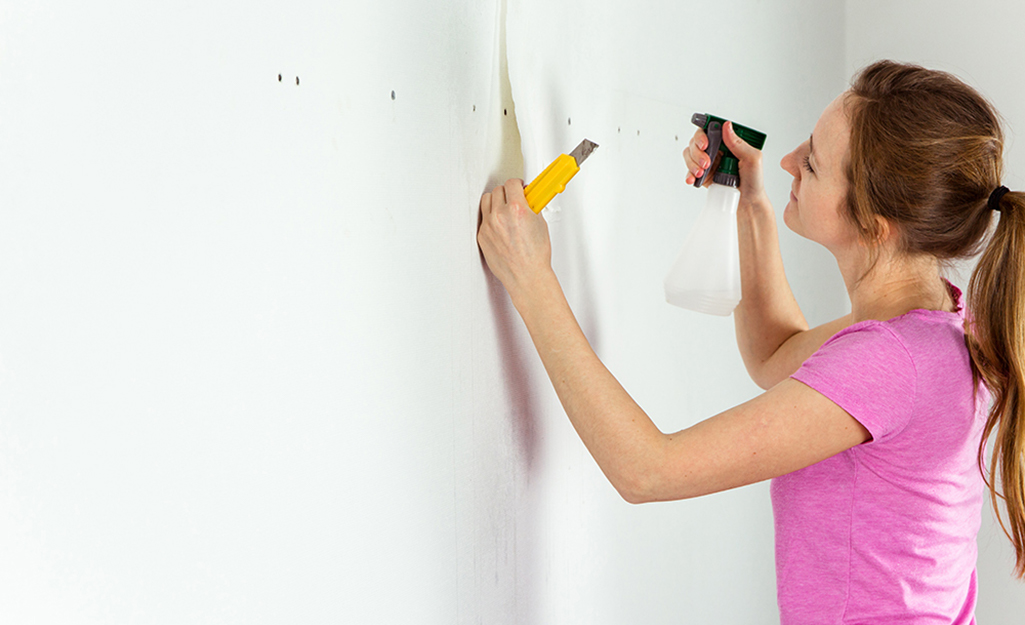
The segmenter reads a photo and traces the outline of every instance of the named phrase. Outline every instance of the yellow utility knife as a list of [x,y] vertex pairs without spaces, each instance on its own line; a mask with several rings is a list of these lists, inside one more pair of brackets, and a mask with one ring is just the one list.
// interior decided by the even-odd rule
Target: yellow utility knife
[[562,192],[569,181],[579,170],[580,166],[598,145],[585,139],[568,155],[563,153],[524,189],[528,204],[535,213],[539,213],[557,194]]

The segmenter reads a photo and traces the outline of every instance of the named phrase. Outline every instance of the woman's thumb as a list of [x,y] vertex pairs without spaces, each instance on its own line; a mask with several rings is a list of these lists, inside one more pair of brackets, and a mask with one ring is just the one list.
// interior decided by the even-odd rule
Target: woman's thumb
[[739,159],[743,160],[755,155],[759,151],[749,144],[735,132],[732,121],[727,121],[724,125],[723,140],[726,145]]

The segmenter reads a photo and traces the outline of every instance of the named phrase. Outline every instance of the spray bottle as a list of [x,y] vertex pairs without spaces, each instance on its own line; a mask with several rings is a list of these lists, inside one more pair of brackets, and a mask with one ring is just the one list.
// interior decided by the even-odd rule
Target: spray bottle
[[[722,127],[726,120],[709,114],[694,113],[691,122],[706,131],[708,142],[706,152],[714,165],[717,153],[723,151],[722,157],[714,174],[705,205],[686,240],[682,250],[664,282],[666,299],[670,304],[700,312],[724,316],[730,315],[741,299],[738,231],[736,214],[739,201],[739,162],[722,141]],[[735,133],[756,149],[762,149],[766,137],[764,133],[733,123]],[[710,166],[702,177],[693,186],[700,188],[712,171]]]

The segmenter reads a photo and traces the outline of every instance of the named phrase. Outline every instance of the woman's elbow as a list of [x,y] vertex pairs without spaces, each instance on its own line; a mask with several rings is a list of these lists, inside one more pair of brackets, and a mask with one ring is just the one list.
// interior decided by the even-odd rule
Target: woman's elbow
[[678,457],[680,450],[678,437],[684,434],[667,435],[659,433],[659,439],[646,447],[644,452],[635,456],[635,462],[618,467],[616,471],[607,473],[611,483],[624,501],[634,505],[638,504],[685,499],[695,495],[690,493],[692,485],[680,476],[694,475],[689,468],[682,466]]
[[686,488],[681,488],[682,484],[674,483],[670,486],[670,482],[662,479],[654,473],[648,473],[632,480],[622,482],[615,486],[617,491],[626,502],[635,505],[649,503],[671,501],[690,498],[692,495],[688,493]]
[[779,372],[764,364],[758,367],[752,366],[746,367],[750,377],[755,384],[763,390],[768,390],[772,388],[783,379]]
[[626,502],[634,505],[651,502],[656,500],[653,496],[654,490],[649,480],[642,476],[621,477],[621,478],[612,482],[613,487],[622,498]]
[[623,499],[625,501],[630,504],[635,505],[652,502],[654,500],[640,492],[623,489],[617,489],[617,491]]
[[682,466],[678,463],[673,464],[663,462],[627,478],[612,483],[620,495],[628,504],[639,504],[683,500],[701,496],[715,491],[706,480],[708,476],[704,475],[693,466]]

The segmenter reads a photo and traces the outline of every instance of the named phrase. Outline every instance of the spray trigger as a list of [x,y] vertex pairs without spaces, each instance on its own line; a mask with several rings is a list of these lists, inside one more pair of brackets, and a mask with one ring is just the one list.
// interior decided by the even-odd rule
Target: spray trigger
[[[716,121],[711,121],[708,125],[706,132],[708,140],[708,145],[704,152],[710,157],[710,164],[700,179],[695,180],[694,187],[699,189],[713,172],[712,170],[722,142],[722,127],[720,122]],[[703,125],[692,119],[695,124],[701,126]]]

